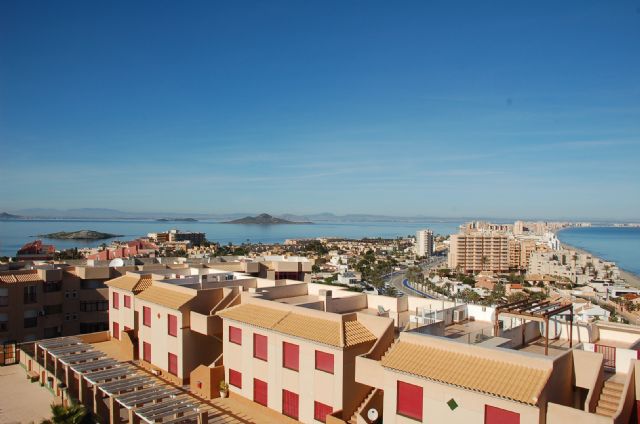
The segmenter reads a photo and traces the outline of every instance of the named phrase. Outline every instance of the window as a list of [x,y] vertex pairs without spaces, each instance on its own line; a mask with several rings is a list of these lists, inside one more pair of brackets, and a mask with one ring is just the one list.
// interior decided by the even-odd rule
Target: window
[[32,286],[26,286],[23,288],[24,292],[24,302],[25,304],[36,303],[37,301],[37,289],[35,285],[30,285]]
[[397,414],[420,421],[422,421],[423,407],[423,388],[419,386],[399,381],[397,383]]
[[332,407],[316,401],[314,403],[314,419],[321,422],[325,423],[326,421],[326,416],[332,413],[333,411]]
[[151,310],[150,308],[145,306],[144,308],[143,306],[143,325],[149,327],[151,327]]
[[299,413],[299,398],[298,394],[291,392],[287,390],[282,390],[282,413],[285,415],[297,420]]
[[119,340],[120,338],[120,330],[119,323],[115,322],[113,322],[113,326],[112,335],[115,339]]
[[267,383],[258,379],[254,379],[253,390],[253,397],[255,402],[264,406],[268,406],[268,387]]
[[103,280],[86,280],[82,279],[80,283],[80,288],[83,289],[90,289],[107,288],[107,286],[105,285]]
[[229,384],[236,387],[241,389],[242,387],[242,375],[240,372],[230,369],[229,370]]
[[80,312],[97,312],[108,311],[109,306],[109,302],[105,300],[98,301],[80,301]]
[[47,293],[52,292],[56,292],[61,291],[62,283],[58,281],[59,282],[45,282],[42,287],[43,287],[43,292]]
[[145,342],[143,342],[143,360],[150,363],[151,361],[151,346],[149,343]]
[[229,326],[229,342],[240,345],[242,344],[242,330],[239,328],[231,326]]
[[108,331],[109,330],[108,326],[108,322],[80,322],[80,333],[85,334],[104,331]]
[[173,375],[176,376],[178,375],[178,356],[172,353],[168,353],[168,372]]
[[38,314],[37,310],[27,310],[23,312],[24,322],[24,328],[32,328],[38,326],[37,319]]
[[131,296],[127,295],[124,295],[124,307],[130,309],[131,307]]
[[298,371],[299,369],[299,346],[291,343],[283,342],[283,367],[293,370]]
[[315,364],[316,362],[315,369],[326,372],[332,374],[334,373],[334,355],[332,354],[320,351],[315,351]]
[[7,288],[0,288],[0,306],[8,306],[9,302],[9,292]]
[[8,329],[8,314],[4,313],[0,314],[0,332],[3,331],[7,331]]
[[57,337],[61,336],[61,332],[59,327],[57,326],[53,326],[55,327],[50,327],[44,328],[44,338],[50,338]]
[[47,305],[43,306],[43,311],[46,316],[51,315],[58,314],[62,313],[63,306],[62,304],[59,304],[55,305]]
[[519,414],[514,412],[495,407],[489,405],[485,405],[485,424],[520,424],[520,418]]
[[254,334],[253,340],[254,342],[254,358],[260,359],[266,361],[268,360],[267,341],[268,341],[267,336],[262,335],[258,334]]
[[113,295],[113,302],[112,300],[113,308],[115,309],[119,309],[119,297],[118,293],[114,292]]
[[169,314],[167,315],[168,321],[168,334],[171,336],[177,337],[177,318],[175,315]]

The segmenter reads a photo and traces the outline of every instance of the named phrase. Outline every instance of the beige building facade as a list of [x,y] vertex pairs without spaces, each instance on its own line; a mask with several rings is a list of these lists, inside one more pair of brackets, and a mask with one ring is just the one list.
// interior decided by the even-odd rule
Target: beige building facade
[[475,232],[473,233],[463,233],[451,235],[448,262],[448,266],[452,269],[458,269],[463,272],[468,273],[476,273],[484,271],[496,272],[497,273],[509,271],[509,240],[506,234],[491,232]]

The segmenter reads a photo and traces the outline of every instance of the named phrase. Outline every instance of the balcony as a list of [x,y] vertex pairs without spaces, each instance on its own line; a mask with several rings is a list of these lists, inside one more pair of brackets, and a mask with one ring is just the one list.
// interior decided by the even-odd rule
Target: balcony
[[219,337],[222,333],[222,319],[215,315],[206,315],[191,311],[190,314],[190,327],[192,331],[205,335],[210,336],[217,336]]

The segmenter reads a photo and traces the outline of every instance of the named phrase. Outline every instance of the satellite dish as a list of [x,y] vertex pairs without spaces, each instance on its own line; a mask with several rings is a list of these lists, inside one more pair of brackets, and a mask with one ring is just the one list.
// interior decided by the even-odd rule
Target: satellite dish
[[113,259],[109,264],[109,267],[122,267],[124,266],[124,262],[123,259],[119,258],[115,258],[117,259]]
[[372,422],[376,421],[377,420],[379,416],[378,411],[374,408],[372,408],[368,410],[367,415],[368,419]]

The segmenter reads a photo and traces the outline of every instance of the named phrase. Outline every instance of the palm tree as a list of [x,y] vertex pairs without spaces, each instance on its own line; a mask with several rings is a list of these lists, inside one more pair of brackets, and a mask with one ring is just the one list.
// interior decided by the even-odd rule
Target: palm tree
[[93,421],[82,404],[76,404],[66,407],[59,404],[51,404],[52,419],[42,421],[41,424],[86,424],[93,423]]
[[482,267],[482,271],[486,270],[485,269],[485,267],[488,262],[488,258],[486,256],[482,256],[481,261]]

